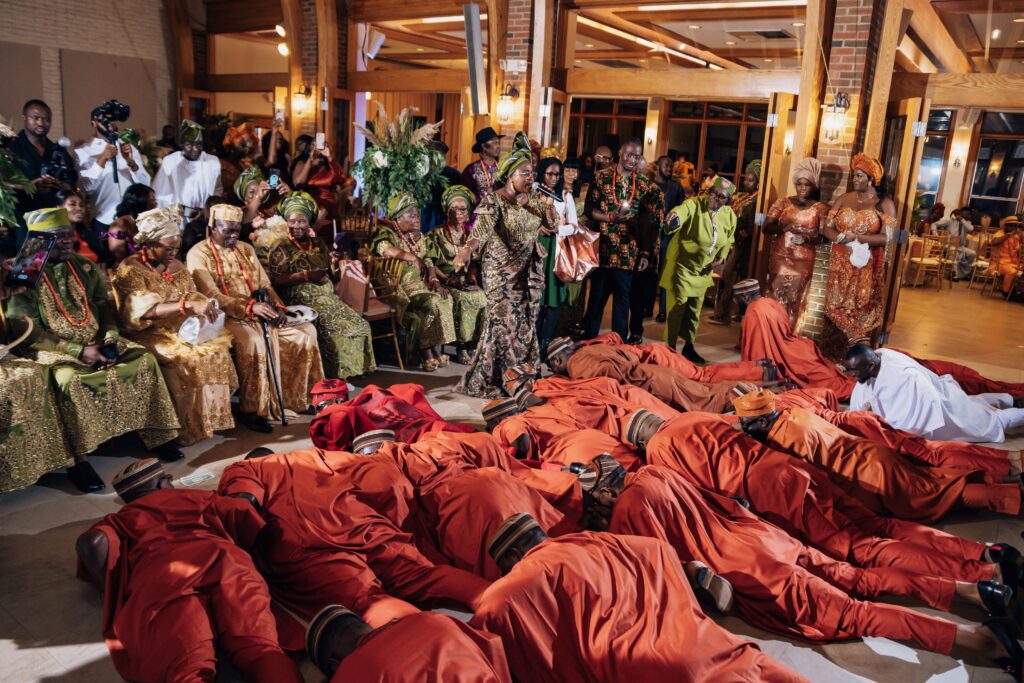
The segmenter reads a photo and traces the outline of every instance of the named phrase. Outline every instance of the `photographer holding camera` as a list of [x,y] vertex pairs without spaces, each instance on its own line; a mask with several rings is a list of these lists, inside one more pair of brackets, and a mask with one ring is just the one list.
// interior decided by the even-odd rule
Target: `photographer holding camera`
[[[51,126],[52,116],[49,106],[41,100],[33,99],[23,105],[23,127],[8,149],[20,160],[21,169],[37,189],[33,197],[24,192],[17,192],[17,214],[20,218],[26,212],[57,205],[55,195],[58,190],[72,191],[78,180],[78,176],[74,162],[66,149],[48,138]],[[8,236],[3,251],[14,253],[25,238],[27,231],[20,220],[14,234]]]
[[130,108],[117,100],[109,100],[92,110],[91,117],[96,136],[88,143],[76,149],[81,185],[89,198],[95,225],[101,230],[109,226],[115,218],[115,210],[125,190],[134,183],[150,185],[151,179],[142,162],[142,156],[136,147],[119,137],[118,122],[125,122],[130,115]]

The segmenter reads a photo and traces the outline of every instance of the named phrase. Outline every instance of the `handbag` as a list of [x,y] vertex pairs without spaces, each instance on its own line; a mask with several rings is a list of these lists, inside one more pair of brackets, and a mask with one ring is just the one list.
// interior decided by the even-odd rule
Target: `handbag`
[[177,331],[177,335],[181,341],[192,346],[198,346],[221,335],[224,330],[225,315],[223,311],[218,311],[218,315],[213,321],[197,316],[190,316],[186,318]]
[[598,251],[597,245],[600,234],[578,226],[571,226],[575,228],[571,234],[557,236],[555,242],[555,255],[554,272],[557,278],[565,283],[582,282],[590,272],[599,266]]

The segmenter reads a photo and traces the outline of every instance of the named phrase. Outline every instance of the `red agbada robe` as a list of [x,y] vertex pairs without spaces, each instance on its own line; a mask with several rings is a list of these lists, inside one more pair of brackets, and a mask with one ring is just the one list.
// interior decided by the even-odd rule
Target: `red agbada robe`
[[490,586],[470,625],[502,637],[512,673],[519,681],[562,683],[613,683],[651,681],[683,681],[698,683],[804,681],[760,651],[755,644],[728,633],[702,612],[671,546],[655,539],[586,532],[549,539],[529,551],[510,573]]
[[814,641],[829,641],[868,636],[886,637],[902,641],[916,641],[929,650],[949,654],[957,630],[953,622],[928,616],[903,607],[859,601],[848,596],[848,592],[868,598],[887,593],[912,597],[947,611],[955,593],[955,580],[919,575],[895,568],[862,569],[833,559],[797,541],[782,530],[766,522],[730,498],[696,488],[681,475],[661,466],[648,466],[628,476],[613,509],[609,532],[645,536],[665,541],[675,549],[681,561],[699,560],[732,583],[736,607],[742,618],[755,626]]
[[869,411],[835,411],[813,406],[798,406],[809,407],[820,417],[850,434],[880,443],[921,465],[970,470],[980,470],[998,477],[1009,476],[1008,451],[966,442],[930,440],[893,427],[877,414]]
[[603,432],[593,429],[578,429],[553,437],[545,443],[536,443],[538,459],[546,463],[565,466],[575,463],[588,464],[597,456],[605,453],[612,456],[628,471],[634,471],[640,468],[643,463],[633,447]]
[[664,425],[646,446],[647,463],[673,469],[698,487],[731,497],[738,496],[748,500],[757,514],[791,535],[837,559],[847,560],[863,567],[899,567],[923,574],[973,581],[993,578],[993,565],[979,561],[987,546],[919,524],[878,515],[844,492],[829,479],[827,473],[798,459],[767,447],[730,425],[729,417],[700,413],[685,413]]
[[338,450],[349,448],[355,436],[366,431],[377,429],[389,429],[395,431],[397,441],[414,442],[424,434],[439,431],[448,431],[466,433],[477,431],[471,426],[446,422],[427,402],[422,386],[414,384],[395,384],[385,389],[374,385],[369,385],[355,398],[345,403],[328,406],[313,419],[310,425],[310,434],[314,445],[319,448]]
[[851,435],[814,414],[799,408],[782,410],[768,437],[768,445],[796,456],[826,471],[834,482],[871,510],[901,519],[934,522],[955,508],[985,508],[1005,514],[1016,514],[1020,511],[1021,491],[1017,484],[971,483],[984,479],[982,472],[917,466],[883,444]]
[[764,380],[763,368],[754,361],[722,362],[711,363],[701,366],[690,361],[664,343],[654,343],[634,345],[626,345],[618,333],[608,332],[592,339],[580,342],[580,345],[603,344],[620,347],[636,356],[641,363],[657,365],[673,369],[688,379],[704,383],[710,383],[724,381],[746,381],[760,384]]
[[452,600],[472,608],[487,582],[453,567],[435,565],[417,550],[410,535],[397,528],[406,520],[413,489],[392,461],[385,458],[309,449],[233,463],[224,472],[218,490],[221,494],[248,493],[256,498],[269,525],[261,540],[261,567],[273,586],[275,598],[304,618],[311,619],[323,606],[334,603],[346,605],[374,627],[418,610],[404,601]]
[[989,379],[983,376],[972,368],[953,362],[935,359],[922,359],[906,352],[901,351],[934,373],[940,375],[950,375],[961,387],[967,394],[972,395],[987,393],[1006,393],[1016,397],[1024,396],[1024,383],[1012,383]]
[[679,414],[677,410],[644,389],[628,384],[621,383],[608,377],[597,377],[586,379],[571,379],[561,376],[553,375],[534,382],[532,390],[536,395],[553,402],[557,399],[577,400],[590,399],[599,403],[607,403],[618,409],[635,410],[643,408],[664,419],[669,419]]
[[823,355],[813,340],[794,334],[788,315],[783,305],[771,298],[761,297],[747,306],[743,319],[741,337],[741,357],[747,361],[766,358],[774,362],[786,378],[791,380],[801,388],[820,387],[832,389],[840,400],[848,400],[856,381],[842,373],[836,366]]
[[[501,576],[500,570],[488,553],[487,544],[504,520],[517,513],[526,512],[532,515],[549,535],[560,535],[576,530],[580,518],[565,515],[546,502],[536,491],[511,475],[497,468],[484,468],[447,481],[425,496],[424,507],[436,515],[426,521],[434,528],[438,549],[456,566],[493,581]],[[582,494],[577,485],[576,495],[581,499]]]
[[566,372],[571,379],[584,379],[596,377],[607,377],[622,383],[637,386],[649,392],[677,410],[694,411],[722,412],[730,402],[735,382],[720,382],[707,384],[690,380],[672,369],[656,365],[640,363],[637,357],[622,347],[599,344],[579,347],[570,357],[566,365]]
[[[215,645],[225,649],[248,681],[303,681],[295,665],[280,647],[278,630],[270,608],[270,593],[246,549],[251,546],[265,523],[248,501],[218,496],[212,492],[171,489],[152,492],[96,523],[90,530],[102,532],[108,540],[103,613],[103,633],[117,671],[125,679],[143,683],[173,680],[214,680],[216,668]],[[80,565],[79,577],[86,577]]]
[[359,642],[357,649],[344,659],[331,679],[332,683],[376,682],[381,683],[512,683],[500,637],[473,629],[463,622],[443,614],[422,611],[391,622],[365,635]]

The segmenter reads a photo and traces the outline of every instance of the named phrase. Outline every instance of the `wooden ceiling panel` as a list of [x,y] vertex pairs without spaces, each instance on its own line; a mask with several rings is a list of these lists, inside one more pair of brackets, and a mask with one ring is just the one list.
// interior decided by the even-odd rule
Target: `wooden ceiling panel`
[[207,30],[210,34],[222,33],[236,33],[265,30],[272,30],[276,24],[282,23],[283,17],[280,0],[206,0]]

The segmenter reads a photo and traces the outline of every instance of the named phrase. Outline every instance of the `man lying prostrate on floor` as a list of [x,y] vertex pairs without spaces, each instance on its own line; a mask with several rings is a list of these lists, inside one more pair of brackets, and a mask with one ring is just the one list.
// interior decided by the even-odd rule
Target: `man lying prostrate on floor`
[[[1006,618],[1013,591],[994,580],[971,583],[922,575],[891,567],[864,569],[833,559],[797,541],[773,525],[762,520],[736,500],[696,488],[680,474],[652,464],[630,475],[609,456],[599,456],[588,468],[597,471],[584,485],[586,529],[654,538],[669,542],[686,568],[696,563],[698,584],[710,593],[719,609],[727,612],[734,597],[737,613],[750,624],[802,639],[824,642],[869,636],[885,637],[949,655],[954,645],[994,658],[1007,656],[995,634],[980,624],[959,625],[949,620],[926,615],[905,607],[865,601],[851,597],[871,598],[885,594],[901,595],[948,612],[954,599],[987,611],[991,617]],[[1005,630],[1013,624],[1004,620],[989,628]]]
[[567,376],[573,379],[584,379],[596,377],[608,377],[625,384],[631,384],[646,390],[677,410],[686,411],[703,411],[721,413],[728,408],[732,390],[736,385],[735,381],[705,383],[689,380],[677,371],[663,366],[641,363],[636,356],[620,347],[602,344],[579,346],[566,336],[551,340],[545,351],[547,364],[555,374]]
[[316,615],[307,629],[306,650],[311,660],[333,683],[377,682],[382,683],[512,683],[500,637],[473,629],[461,621],[440,613],[422,612],[400,618],[374,629],[353,612],[339,605],[330,605]]
[[982,394],[970,397],[950,375],[938,376],[905,354],[889,349],[876,349],[857,343],[846,354],[845,363],[856,374],[857,382],[850,399],[852,410],[870,410],[878,414],[895,427],[930,439],[1002,443],[1008,430],[1024,427],[1024,398],[1015,399],[1008,394]]
[[260,511],[268,526],[259,546],[259,562],[273,589],[275,599],[304,619],[310,619],[327,603],[349,604],[370,626],[378,627],[395,618],[419,611],[405,600],[421,602],[447,600],[472,608],[489,582],[449,566],[437,566],[418,551],[409,535],[399,529],[408,516],[413,489],[392,461],[382,457],[307,449],[283,454],[273,454],[232,463],[223,474],[217,491],[224,496],[242,496]]
[[721,381],[744,381],[767,385],[780,381],[778,369],[773,361],[766,359],[751,361],[718,362],[699,365],[691,361],[663,342],[627,345],[616,332],[608,332],[592,339],[581,341],[580,346],[603,344],[618,347],[636,356],[641,363],[658,365],[675,370],[690,380],[706,383]]
[[799,459],[763,445],[734,426],[727,417],[705,413],[686,413],[666,422],[642,409],[630,417],[625,430],[627,440],[644,455],[647,463],[672,469],[699,487],[729,497],[740,497],[750,502],[751,510],[797,539],[837,559],[864,567],[900,567],[922,574],[936,574],[968,582],[997,579],[1014,588],[1020,583],[1019,552],[1003,544],[989,545],[965,539],[919,523],[895,519],[873,512],[833,483],[827,473]]
[[270,591],[247,552],[266,523],[247,501],[221,497],[210,491],[174,489],[158,460],[150,458],[131,464],[115,477],[112,485],[127,505],[92,526],[77,540],[78,575],[104,592],[103,633],[116,669],[124,679],[143,683],[171,681],[215,681],[217,648],[228,653],[233,664],[248,681],[303,683],[294,661],[280,648],[278,629],[270,608]]
[[793,682],[805,680],[768,657],[753,643],[728,633],[701,611],[675,553],[666,543],[653,539],[584,531],[550,539],[528,513],[509,516],[488,542],[488,551],[505,574],[487,590],[470,626],[501,636],[512,673],[520,681],[535,683],[586,681],[590,683],[613,683],[649,681],[732,682]]
[[826,472],[834,483],[874,512],[902,519],[929,522],[937,521],[954,509],[988,509],[1002,514],[1017,515],[1021,513],[1021,481],[1014,477],[1014,483],[997,483],[992,476],[978,470],[960,470],[916,465],[881,443],[851,435],[822,418],[802,409],[777,409],[774,394],[763,390],[735,398],[734,403],[743,430],[749,435],[776,450],[788,453]]

